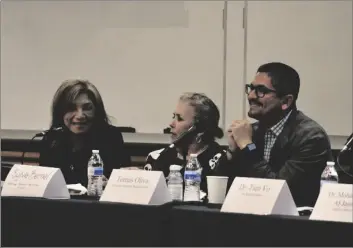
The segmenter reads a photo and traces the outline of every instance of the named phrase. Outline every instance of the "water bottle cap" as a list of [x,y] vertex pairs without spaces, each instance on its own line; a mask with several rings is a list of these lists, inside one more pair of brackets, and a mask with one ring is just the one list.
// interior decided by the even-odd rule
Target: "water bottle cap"
[[335,162],[331,161],[327,161],[327,166],[335,166]]
[[182,167],[183,166],[173,164],[173,165],[170,166],[170,171],[180,171]]
[[92,153],[96,154],[99,153],[99,150],[92,150]]

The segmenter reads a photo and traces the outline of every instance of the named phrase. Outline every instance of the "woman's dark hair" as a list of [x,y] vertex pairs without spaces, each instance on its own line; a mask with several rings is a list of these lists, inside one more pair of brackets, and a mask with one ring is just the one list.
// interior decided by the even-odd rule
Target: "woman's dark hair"
[[180,101],[187,102],[190,106],[194,107],[195,111],[194,123],[199,126],[202,131],[204,131],[204,135],[202,137],[204,143],[208,143],[215,140],[215,138],[223,138],[223,130],[218,126],[220,117],[220,114],[218,108],[214,102],[204,94],[200,93],[185,93],[180,97]]
[[63,117],[70,109],[73,105],[76,98],[82,94],[87,94],[88,98],[91,100],[95,107],[95,116],[93,122],[93,126],[98,126],[110,123],[109,122],[109,119],[106,113],[102,98],[99,92],[95,86],[90,82],[86,80],[76,79],[72,80],[67,80],[62,83],[55,93],[54,98],[52,104],[52,118],[51,127],[64,127],[64,122]]

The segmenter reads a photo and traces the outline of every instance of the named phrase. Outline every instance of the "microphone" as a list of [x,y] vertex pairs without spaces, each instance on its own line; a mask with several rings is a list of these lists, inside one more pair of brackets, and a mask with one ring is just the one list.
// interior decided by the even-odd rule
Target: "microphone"
[[353,179],[353,175],[348,172],[341,166],[340,159],[342,154],[346,151],[352,148],[353,142],[353,132],[348,138],[344,145],[344,146],[340,151],[337,156],[337,164],[340,168],[342,171],[343,172],[350,177],[352,177]]
[[175,139],[168,147],[170,149],[174,148],[174,147],[179,145],[181,144],[192,135],[196,133],[197,129],[196,125],[192,125],[188,130],[184,132]]
[[[49,129],[48,129],[34,135],[31,139],[28,144],[28,148],[31,145],[35,138],[40,137],[44,137],[47,133],[54,132],[62,132],[65,130],[61,127],[54,127]],[[24,158],[26,151],[25,147],[22,152],[21,160],[21,164],[25,163],[24,162]]]
[[353,141],[353,133],[352,133],[347,140],[342,150],[342,152],[350,149],[351,147],[352,149]]
[[[177,146],[179,146],[183,144],[183,143],[187,143],[188,139],[192,137],[199,129],[198,126],[197,126],[194,124],[187,130],[181,134],[167,147],[161,152],[160,152],[159,156],[154,162],[155,165],[161,162],[169,152],[171,150]],[[151,170],[152,168],[150,164],[148,164],[144,166],[145,171],[146,170]]]
[[42,137],[46,135],[48,133],[53,131],[56,132],[63,132],[64,129],[61,127],[53,127],[53,128],[46,130],[43,131],[39,133],[35,134],[34,138],[37,137]]
[[170,150],[177,146],[178,146],[187,141],[188,137],[189,138],[196,133],[197,129],[196,125],[192,125],[189,129],[181,134],[166,148],[161,152],[160,157],[163,154],[165,154]]

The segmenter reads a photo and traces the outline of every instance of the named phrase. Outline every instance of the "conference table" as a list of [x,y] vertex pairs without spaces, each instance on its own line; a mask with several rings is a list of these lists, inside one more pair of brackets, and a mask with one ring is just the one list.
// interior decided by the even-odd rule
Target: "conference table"
[[281,216],[269,215],[265,216],[246,214],[226,213],[220,212],[220,205],[213,205],[201,203],[169,203],[158,206],[141,205],[105,202],[100,202],[96,199],[82,196],[77,196],[70,199],[52,199],[17,197],[1,197],[1,242],[3,246],[145,246],[353,246],[353,223],[308,220],[308,216]]

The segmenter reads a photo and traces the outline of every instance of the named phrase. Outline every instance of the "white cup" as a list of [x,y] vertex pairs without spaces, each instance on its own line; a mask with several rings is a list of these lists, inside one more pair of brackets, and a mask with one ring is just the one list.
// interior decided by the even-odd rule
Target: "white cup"
[[228,177],[226,176],[206,176],[207,180],[208,196],[209,203],[218,204],[222,204],[224,201],[226,194],[227,185],[228,181]]

